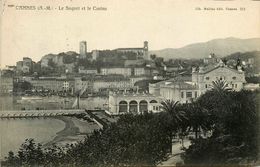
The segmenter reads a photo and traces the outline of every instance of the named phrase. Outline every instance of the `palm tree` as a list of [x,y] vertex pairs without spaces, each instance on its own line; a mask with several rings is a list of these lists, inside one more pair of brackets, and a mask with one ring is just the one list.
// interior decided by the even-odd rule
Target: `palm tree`
[[185,113],[184,111],[178,110],[176,108],[177,104],[178,106],[178,101],[175,101],[167,99],[168,100],[166,100],[162,102],[161,101],[163,111],[167,112],[170,115],[171,123],[175,128],[175,130],[179,130],[177,129],[180,128],[182,123],[186,120]]
[[228,86],[228,83],[224,80],[215,80],[217,81],[212,81],[212,91],[218,93],[219,95],[223,95],[224,92],[231,90]]
[[202,130],[209,130],[211,126],[211,122],[213,122],[209,119],[210,117],[208,110],[202,107],[201,106],[199,103],[193,102],[192,103],[187,105],[186,114],[188,118],[188,124],[189,130],[192,129],[195,134],[195,139],[199,138],[198,137],[198,133]]
[[[178,109],[176,109],[177,105],[178,105],[178,101],[168,100],[164,100],[166,101],[161,102],[163,111],[164,111],[171,117],[167,117],[171,130],[171,141],[173,138],[173,132],[183,131],[183,125],[184,127],[187,119],[185,115],[185,112]],[[182,144],[183,142],[183,137],[182,139]],[[171,151],[173,150],[171,149],[170,149]],[[172,145],[171,146],[172,148]]]

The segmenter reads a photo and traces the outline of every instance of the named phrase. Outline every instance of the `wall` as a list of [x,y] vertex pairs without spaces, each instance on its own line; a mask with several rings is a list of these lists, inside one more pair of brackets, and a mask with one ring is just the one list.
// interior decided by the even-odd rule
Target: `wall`
[[10,90],[12,93],[13,89],[13,78],[0,77],[0,94],[3,94],[10,93]]

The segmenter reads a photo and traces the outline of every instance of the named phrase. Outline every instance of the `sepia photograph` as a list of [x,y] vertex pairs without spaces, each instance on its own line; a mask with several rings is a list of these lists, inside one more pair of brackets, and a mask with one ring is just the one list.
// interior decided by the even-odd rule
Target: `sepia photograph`
[[135,166],[178,167],[199,166],[260,166],[260,38],[260,1],[253,0],[80,0],[1,0],[0,31],[0,167],[91,167],[95,166],[108,167]]

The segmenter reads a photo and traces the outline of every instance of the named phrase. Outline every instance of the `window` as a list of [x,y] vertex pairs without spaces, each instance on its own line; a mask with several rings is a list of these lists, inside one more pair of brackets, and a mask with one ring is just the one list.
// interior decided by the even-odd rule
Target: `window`
[[195,98],[197,98],[197,91],[195,91]]
[[181,92],[181,98],[184,98],[184,92]]
[[209,77],[206,77],[206,80],[209,80]]
[[192,92],[186,92],[186,98],[192,98]]
[[232,77],[233,80],[237,80],[236,79],[235,75],[234,77]]
[[205,84],[205,88],[208,88],[207,84]]
[[235,84],[235,88],[237,88],[237,84]]

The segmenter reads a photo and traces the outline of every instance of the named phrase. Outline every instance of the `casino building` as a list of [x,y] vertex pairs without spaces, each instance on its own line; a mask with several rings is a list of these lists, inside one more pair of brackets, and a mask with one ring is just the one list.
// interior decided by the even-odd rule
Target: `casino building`
[[212,89],[212,82],[218,80],[224,81],[228,84],[228,88],[229,88],[235,91],[240,91],[243,87],[246,82],[245,75],[240,66],[237,67],[237,69],[230,68],[221,61],[214,65],[210,65],[203,67],[198,68],[194,67],[192,69],[192,73],[191,77],[179,77],[164,81],[152,84],[149,84],[149,93],[154,95],[159,96],[165,99],[169,99],[171,100],[178,101],[181,103],[188,103],[197,98],[208,90]]
[[116,115],[130,113],[137,114],[145,112],[160,112],[161,110],[161,104],[160,104],[163,99],[154,95],[147,93],[138,93],[138,91],[133,93],[125,92],[110,92],[109,97],[109,113],[112,115]]

